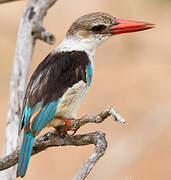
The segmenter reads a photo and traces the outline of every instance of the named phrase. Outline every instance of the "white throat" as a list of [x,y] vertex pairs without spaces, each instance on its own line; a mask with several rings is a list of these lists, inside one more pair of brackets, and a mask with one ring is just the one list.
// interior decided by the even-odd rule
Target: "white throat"
[[59,44],[60,45],[56,47],[54,51],[56,52],[59,51],[74,51],[72,50],[79,51],[85,51],[88,55],[90,59],[90,61],[93,61],[95,56],[96,50],[96,46],[94,44],[90,43],[89,43],[88,39],[79,39],[71,37],[67,37]]

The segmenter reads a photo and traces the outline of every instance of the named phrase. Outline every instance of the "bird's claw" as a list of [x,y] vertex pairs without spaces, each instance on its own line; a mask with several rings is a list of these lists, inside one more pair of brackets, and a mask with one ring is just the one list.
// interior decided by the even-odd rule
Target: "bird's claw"
[[[69,125],[72,120],[75,120],[73,119],[66,119],[62,117],[56,117],[56,118],[64,121],[65,123],[65,125],[64,126],[60,126],[54,127],[59,137],[64,138],[67,134],[68,129],[69,131]],[[73,134],[70,135],[73,135],[77,132],[75,131],[74,130]]]
[[70,135],[75,135],[75,134],[77,131],[78,130],[74,130],[74,132]]

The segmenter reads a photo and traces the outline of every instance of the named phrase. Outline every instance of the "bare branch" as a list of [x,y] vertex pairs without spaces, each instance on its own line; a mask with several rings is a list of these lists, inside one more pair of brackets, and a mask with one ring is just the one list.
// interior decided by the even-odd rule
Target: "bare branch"
[[106,109],[100,113],[98,115],[94,116],[87,115],[83,117],[82,118],[77,120],[73,120],[69,125],[69,130],[76,132],[81,126],[87,123],[100,123],[104,121],[107,117],[112,116],[116,122],[117,121],[118,121],[122,123],[123,124],[127,123],[126,122],[125,119],[124,119],[111,107],[110,107]]
[[12,2],[17,1],[22,1],[20,0],[0,0],[0,4]]
[[[65,146],[69,145],[80,146],[91,144],[99,144],[100,139],[104,139],[102,140],[106,142],[104,143],[107,148],[107,143],[105,139],[105,135],[103,133],[99,132],[92,133],[81,135],[68,135],[64,138],[60,138],[59,135],[58,137],[55,131],[51,131],[40,137],[36,140],[34,146],[33,145],[32,155],[36,154],[50,147],[61,146]],[[0,171],[1,171],[17,164],[20,150],[17,150],[5,157],[0,159]],[[96,150],[98,148],[95,148],[95,151],[97,154]],[[103,148],[105,152],[106,147],[105,149]],[[97,151],[99,151],[100,153],[100,150]],[[102,156],[101,154],[100,156]],[[104,152],[103,153],[104,155]]]
[[[4,150],[3,155],[5,156],[15,151],[19,143],[18,132],[19,123],[19,119],[21,111],[21,107],[22,103],[28,75],[30,64],[36,39],[40,39],[51,44],[55,42],[55,37],[43,27],[43,19],[47,12],[47,10],[58,0],[28,0],[28,2],[23,15],[20,22],[17,41],[15,54],[13,68],[10,85],[10,95],[8,105],[7,123],[6,130],[6,138]],[[16,166],[11,168],[13,169],[8,169],[8,172],[4,171],[0,176],[0,179],[7,180],[15,179]]]
[[84,164],[81,168],[78,173],[73,179],[74,180],[84,180],[88,175],[99,159],[104,155],[105,151],[107,148],[107,142],[103,133],[99,132],[97,132],[93,134],[92,133],[92,137],[93,143],[95,146],[94,152],[93,153],[89,158]]
[[[74,178],[74,180],[84,180],[90,172],[91,170],[100,158],[102,156],[103,156],[107,147],[107,141],[106,141],[104,133],[98,132],[80,135],[68,135],[64,138],[62,138],[58,137],[55,131],[51,131],[40,137],[36,140],[34,146],[33,145],[32,155],[36,154],[50,147],[55,146],[64,146],[68,145],[81,146],[85,145],[94,144],[95,146],[94,152],[84,164],[81,168],[77,175]],[[110,107],[95,116],[85,116],[77,120],[73,120],[70,124],[69,126],[69,130],[73,131],[77,131],[81,126],[87,123],[99,123],[103,122],[106,118],[110,116],[111,115],[116,114],[118,115],[114,115],[115,120],[118,120],[118,116],[121,123],[125,122],[125,120],[118,114],[115,111],[112,107]],[[0,171],[4,170],[15,165],[18,161],[19,151],[21,150],[17,150],[5,157],[0,159]]]
[[51,33],[47,31],[49,30],[46,29],[41,25],[37,26],[35,26],[32,31],[31,33],[33,34],[31,35],[38,39],[42,40],[49,44],[54,44],[56,39],[55,40],[55,36]]

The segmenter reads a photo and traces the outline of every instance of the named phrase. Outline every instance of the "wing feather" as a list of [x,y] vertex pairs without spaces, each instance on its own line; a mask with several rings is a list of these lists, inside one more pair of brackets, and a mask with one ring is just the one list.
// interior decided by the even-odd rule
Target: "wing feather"
[[[92,74],[91,69],[91,64],[89,60],[88,56],[85,52],[81,51],[72,51],[70,52],[50,53],[39,65],[34,72],[27,87],[23,104],[22,117],[20,121],[20,129],[22,129],[31,118],[32,116],[36,114],[33,119],[33,122],[28,124],[32,124],[31,130],[34,134],[38,134],[44,126],[46,126],[48,122],[52,119],[55,114],[57,106],[61,97],[67,90],[67,89],[71,87],[78,82],[82,80],[89,85],[90,83]],[[88,71],[88,76],[86,75]]]

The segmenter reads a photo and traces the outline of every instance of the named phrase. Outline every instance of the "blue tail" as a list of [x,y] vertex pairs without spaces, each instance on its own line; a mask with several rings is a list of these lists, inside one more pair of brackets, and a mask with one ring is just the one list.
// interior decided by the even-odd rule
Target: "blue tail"
[[33,136],[32,135],[30,131],[26,133],[24,133],[24,136],[21,149],[18,163],[17,174],[17,175],[15,176],[20,177],[18,176],[23,177],[25,176],[29,161],[32,149],[32,148],[34,141],[35,137]]

